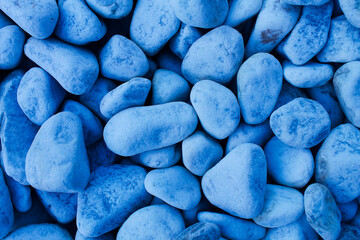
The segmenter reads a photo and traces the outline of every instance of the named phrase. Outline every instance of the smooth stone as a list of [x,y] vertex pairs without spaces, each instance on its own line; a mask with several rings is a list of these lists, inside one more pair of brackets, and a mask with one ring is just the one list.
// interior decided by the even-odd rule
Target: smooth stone
[[340,227],[342,227],[341,232],[337,240],[353,240],[360,239],[360,229],[359,227],[347,224],[345,224]]
[[327,42],[320,52],[317,55],[317,59],[321,62],[337,62],[344,63],[359,59],[360,57],[360,28],[357,28],[350,24],[343,14],[342,15],[331,20],[331,24]]
[[55,39],[51,38],[44,40],[40,40],[33,38],[29,38],[25,44],[24,51],[26,56],[42,68],[58,81],[63,88],[70,93],[77,95],[80,95],[90,90],[94,84],[98,76],[99,68],[97,60],[94,54],[87,49],[73,46]]
[[305,186],[309,181],[313,175],[314,171],[314,159],[310,149],[302,148],[295,148],[287,145],[281,141],[277,137],[273,137],[264,147],[264,152],[266,157],[267,163],[268,174],[279,184],[294,188],[301,188]]
[[40,200],[49,214],[58,222],[64,224],[69,223],[74,220],[76,216],[77,202],[77,194],[73,193],[66,193],[48,192],[37,190],[35,190]]
[[263,0],[255,0],[250,2],[246,0],[230,0],[229,3],[229,11],[226,20],[224,24],[233,27],[235,27],[256,15],[260,10],[262,6],[263,2]]
[[244,45],[242,35],[237,30],[225,25],[214,29],[204,35],[194,42],[183,59],[181,70],[184,77],[192,84],[205,79],[214,81],[223,84],[230,82],[232,78],[236,73],[242,62],[244,53]]
[[352,220],[349,224],[350,224],[359,228],[360,228],[360,208],[359,208],[356,214]]
[[17,67],[22,59],[23,53],[23,48],[25,41],[25,35],[19,27],[15,25],[11,25],[0,28],[0,70],[8,70]]
[[190,226],[198,222],[197,216],[199,212],[204,211],[209,211],[214,209],[214,206],[209,203],[207,199],[203,196],[202,197],[198,205],[195,207],[191,209],[187,210],[183,210],[182,213],[186,226]]
[[184,230],[185,226],[184,221],[180,212],[176,209],[165,204],[157,205],[148,206],[138,210],[131,215],[129,217],[123,224],[120,228],[117,234],[117,240],[130,240],[134,239],[141,240],[154,239],[163,240],[172,239],[178,234]]
[[113,165],[109,166],[103,166],[98,168],[92,173],[90,181],[86,189],[78,194],[78,198],[77,219],[76,217],[78,231],[83,235],[87,237],[97,237],[119,227],[132,213],[141,208],[150,204],[152,198],[146,191],[144,185],[144,181],[146,174],[146,170],[138,166],[130,165]]
[[282,1],[276,0],[264,0],[260,11],[257,17],[256,21],[245,49],[245,56],[248,57],[260,52],[271,52],[282,40],[292,29],[297,22],[301,11],[301,7],[288,4]]
[[84,141],[81,121],[79,117],[73,113],[69,112],[61,112],[51,117],[43,123],[35,137],[27,154],[25,168],[27,180],[30,185],[39,190],[51,192],[63,192],[72,193],[82,191],[88,183],[90,175],[89,164]]
[[147,58],[149,63],[149,68],[148,72],[144,75],[145,78],[152,79],[155,72],[158,68],[157,63],[153,60],[149,58]]
[[17,92],[17,100],[20,107],[26,116],[35,124],[40,126],[49,118],[56,113],[60,105],[66,96],[66,92],[53,77],[50,76],[47,72],[40,68],[35,67],[27,71],[21,80]]
[[180,160],[181,156],[181,145],[179,144],[175,144],[170,146],[145,152],[133,156],[129,159],[134,162],[141,165],[152,168],[165,168],[170,167],[174,165]]
[[222,159],[223,155],[223,151],[222,147],[219,142],[212,138],[203,131],[198,130],[194,134],[182,141],[182,157],[184,166],[192,173],[198,176],[202,176],[211,168],[215,165]]
[[269,228],[275,228],[287,225],[288,224],[294,222],[301,217],[304,212],[303,200],[304,198],[302,194],[298,191],[292,188],[276,185],[267,184],[265,194],[264,207],[258,216],[253,219],[255,223],[261,226]]
[[4,167],[4,172],[18,182],[24,185],[28,185],[29,184],[26,179],[25,168],[25,163],[26,155],[31,145],[38,130],[38,127],[29,120],[25,115],[18,104],[17,99],[17,90],[24,73],[20,70],[15,70],[6,77],[3,80],[0,84],[0,117],[2,120],[0,134],[2,153],[2,159]]
[[106,26],[89,8],[84,0],[58,0],[59,12],[59,17],[54,33],[58,38],[69,43],[77,45],[84,45],[93,42],[99,41],[105,35],[107,30]]
[[83,105],[75,101],[68,99],[63,104],[61,108],[62,111],[71,112],[77,115],[80,119],[82,124],[84,140],[85,141],[85,145],[90,145],[101,139],[102,135],[103,127],[99,119],[88,109]]
[[144,105],[152,84],[151,80],[144,78],[136,77],[127,82],[124,83],[119,86],[105,95],[101,101],[100,106],[100,110],[103,116],[110,118],[116,114],[123,110],[131,107],[142,106]]
[[305,213],[308,221],[311,226],[323,239],[336,240],[340,233],[341,229],[340,223],[341,221],[341,213],[337,206],[335,201],[328,188],[323,185],[318,183],[314,183],[307,187],[304,194],[304,201]]
[[115,88],[116,88],[116,84],[110,80],[103,78],[99,78],[95,83],[91,89],[87,92],[83,94],[79,97],[80,103],[81,103],[93,112],[100,118],[105,121],[108,121],[109,119],[102,115],[101,111],[100,110],[100,105],[103,98],[106,94]]
[[135,77],[143,76],[148,72],[149,68],[149,64],[145,54],[134,42],[121,35],[113,35],[110,39],[105,45],[100,52],[99,59],[101,74],[105,77],[119,81],[127,81]]
[[115,240],[115,237],[110,233],[105,234],[98,237],[93,238],[89,237],[91,238],[86,237],[83,235],[78,231],[77,231],[75,236],[75,240]]
[[9,177],[4,171],[4,176],[10,195],[13,207],[19,212],[26,212],[30,209],[32,205],[31,192],[31,188],[27,185],[23,185],[13,179],[14,178]]
[[177,17],[184,23],[194,27],[205,28],[213,28],[217,27],[223,23],[226,18],[228,11],[228,2],[225,0],[215,0],[211,1],[201,0],[194,0],[190,2],[185,0],[171,0],[171,5],[174,12]]
[[241,110],[242,116],[245,122],[249,124],[259,124],[265,121],[270,115],[274,108],[282,86],[283,71],[280,62],[273,56],[267,53],[257,53],[246,60],[241,66],[237,75],[237,86],[238,98]]
[[204,240],[219,240],[220,236],[220,230],[218,226],[216,224],[208,222],[199,222],[187,228],[174,239],[177,240],[187,240],[191,239]]
[[95,13],[104,18],[111,19],[120,19],[125,17],[130,14],[130,12],[133,6],[133,0],[110,0],[106,1],[102,0],[85,0],[88,5]]
[[360,1],[358,0],[339,0],[339,4],[341,8],[342,11],[349,22],[354,26],[358,28],[360,28],[360,6],[359,8]]
[[190,100],[199,118],[199,120],[202,126],[207,133],[214,138],[221,140],[229,136],[237,127],[240,121],[240,108],[235,95],[227,88],[216,82],[208,80],[203,80],[196,83],[192,88],[190,94]]
[[283,42],[279,46],[279,51],[289,59],[293,64],[298,65],[303,65],[309,61],[323,48],[327,41],[330,25],[331,18],[333,7],[333,1],[329,1],[329,2],[323,5],[319,6],[314,6],[312,5],[303,7],[300,19],[299,20],[291,32]]
[[9,18],[0,10],[0,29],[6,26],[11,25],[13,24],[12,20]]
[[227,154],[241,144],[246,143],[253,143],[260,146],[263,146],[273,135],[272,131],[270,127],[268,119],[264,122],[256,125],[251,125],[244,123],[240,123],[236,130],[230,135],[227,141],[225,152]]
[[202,36],[202,34],[200,30],[196,28],[186,24],[182,22],[179,31],[170,39],[169,43],[169,47],[172,52],[180,58],[183,59],[191,46],[194,42]]
[[13,224],[14,220],[14,214],[13,207],[8,187],[7,186],[4,178],[4,174],[1,168],[0,169],[0,192],[1,190],[0,199],[0,207],[1,205],[0,213],[0,237],[2,238],[6,236],[12,229],[11,228]]
[[270,117],[270,126],[275,135],[283,142],[290,146],[298,148],[309,148],[318,144],[328,136],[331,126],[331,122],[328,114],[322,105],[315,101],[305,98],[297,98],[282,106],[273,112]]
[[186,102],[189,98],[190,94],[190,88],[189,84],[183,77],[176,73],[172,71],[163,69],[156,70],[152,80],[152,89],[151,104],[155,105],[160,104],[177,101],[182,101]]
[[332,130],[322,145],[316,156],[316,168],[315,173],[316,181],[328,187],[335,199],[339,203],[346,203],[351,201],[360,196],[360,130],[348,123],[340,125]]
[[322,5],[330,1],[328,0],[282,0],[283,2],[293,5],[298,5],[303,6],[312,5],[317,6]]
[[48,38],[52,34],[54,30],[58,20],[59,14],[57,3],[55,0],[33,0],[21,1],[19,4],[19,0],[0,0],[0,9],[25,31],[35,38],[42,39]]
[[138,0],[133,15],[130,26],[130,37],[148,56],[152,56],[156,55],[178,30],[180,25],[180,20],[176,16],[173,11],[168,0],[159,0],[155,1],[151,0]]
[[307,222],[305,215],[302,215],[297,221],[281,227],[268,229],[265,236],[262,240],[290,240],[288,239],[297,240],[317,240],[318,238],[317,234]]
[[55,224],[47,223],[43,223],[39,224],[34,224],[26,226],[19,228],[14,231],[3,240],[25,240],[23,239],[30,240],[50,240],[48,239],[55,240],[73,240],[73,239],[67,230]]
[[87,147],[87,153],[89,161],[90,170],[91,172],[95,170],[97,168],[101,166],[104,166],[109,165],[115,162],[116,160],[116,154],[109,150],[105,142],[102,138],[100,140],[93,144]]
[[162,200],[168,204],[179,209],[188,210],[194,208],[200,201],[201,196],[201,192],[200,185],[196,177],[191,174],[188,170],[183,167],[179,166],[175,166],[167,168],[161,169],[156,169],[149,172],[146,176],[144,184],[147,191],[152,195]]
[[251,143],[244,144],[241,144],[224,157],[221,161],[212,168],[206,172],[202,179],[202,189],[206,198],[215,206],[235,216],[248,219],[257,216],[262,210],[264,203],[265,188],[267,175],[266,168],[266,161],[264,151],[258,146]]
[[306,98],[307,96],[302,90],[290,84],[286,81],[283,81],[282,87],[278,98],[276,103],[274,109],[275,110],[284,105],[288,103],[296,98],[301,97]]
[[309,97],[314,100],[320,103],[325,109],[328,113],[331,121],[331,128],[334,128],[342,123],[344,118],[344,115],[342,111],[339,103],[337,99],[335,91],[332,83],[328,83],[322,86],[308,89],[306,91]]
[[324,64],[313,62],[309,62],[303,65],[299,66],[295,65],[287,60],[283,62],[284,78],[291,84],[296,87],[301,88],[309,88],[318,87],[324,85],[332,79],[334,72],[332,66],[328,64]]
[[360,61],[355,61],[344,64],[340,67],[335,73],[333,80],[333,85],[342,110],[347,118],[351,123],[357,127],[360,127],[360,107],[359,103],[360,99]]
[[188,104],[181,102],[173,102],[159,105],[129,108],[117,114],[109,120],[104,129],[104,139],[109,149],[115,153],[122,156],[132,156],[144,152],[169,146],[181,141],[193,133],[196,128],[198,122],[195,110]]
[[198,218],[199,222],[208,222],[216,224],[219,228],[222,236],[231,239],[242,240],[253,239],[255,240],[263,238],[265,235],[266,229],[262,227],[255,224],[254,222],[242,219],[225,214],[210,212],[205,211],[198,214]]
[[352,201],[347,203],[338,203],[337,205],[341,213],[341,221],[344,222],[348,222],[352,220],[355,216],[357,212],[358,208],[358,206],[357,199],[356,199]]

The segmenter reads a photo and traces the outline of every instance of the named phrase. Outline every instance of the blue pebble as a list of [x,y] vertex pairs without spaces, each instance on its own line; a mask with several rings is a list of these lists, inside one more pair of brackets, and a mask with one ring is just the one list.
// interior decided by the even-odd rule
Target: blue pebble
[[359,105],[360,97],[360,61],[354,61],[345,64],[340,67],[336,72],[333,79],[333,83],[337,98],[338,98],[341,108],[350,122],[357,127],[360,127],[360,103]]
[[25,41],[25,35],[19,27],[15,25],[11,25],[0,28],[0,70],[5,70],[12,69],[18,66],[22,58],[23,54],[23,48]]
[[322,5],[330,1],[328,0],[282,0],[283,2],[293,5],[298,5],[302,6],[313,5],[317,6]]
[[100,121],[91,111],[81,104],[75,101],[71,100],[66,100],[63,104],[61,108],[62,112],[63,111],[71,112],[77,115],[80,119],[82,124],[83,130],[84,139],[85,143],[87,146],[92,144],[101,139],[102,135],[103,127]]
[[183,210],[182,213],[186,226],[190,226],[198,222],[197,218],[197,214],[202,211],[204,211],[214,209],[214,206],[209,203],[206,198],[202,196],[202,197],[198,205],[195,207],[191,209],[187,210]]
[[84,0],[58,0],[59,14],[59,18],[54,32],[57,37],[67,42],[78,45],[83,45],[100,40],[104,36],[106,32],[106,26],[89,8]]
[[116,88],[105,95],[100,104],[100,110],[103,116],[110,118],[119,112],[127,108],[139,106],[143,106],[150,90],[152,84],[150,80],[143,78],[137,77],[139,78],[134,78],[127,82],[122,84]]
[[6,236],[12,229],[11,228],[13,224],[14,220],[14,216],[13,207],[10,195],[9,190],[5,182],[4,175],[2,170],[0,167],[0,192],[1,190],[0,199],[0,207],[1,205],[0,214],[0,237],[2,238]]
[[101,166],[109,165],[115,162],[116,158],[116,154],[109,150],[106,144],[103,139],[100,139],[100,140],[87,147],[87,153],[89,161],[90,170],[91,172],[95,170],[97,168]]
[[138,210],[131,215],[123,224],[120,228],[117,234],[117,240],[131,240],[135,239],[139,240],[156,239],[163,240],[169,239],[173,239],[180,233],[184,230],[185,226],[184,221],[179,210],[176,209],[165,204],[157,205],[148,206]]
[[208,134],[213,137],[220,140],[227,137],[234,132],[240,121],[240,108],[235,95],[227,88],[216,82],[208,80],[203,80],[196,83],[193,87],[190,93],[190,100],[199,118],[201,125]]
[[197,131],[182,142],[182,157],[184,165],[189,171],[195,175],[199,176],[203,176],[207,171],[215,165],[222,159],[223,155],[223,151],[222,147],[219,142],[212,138],[202,131]]
[[31,60],[37,64],[55,78],[66,91],[76,95],[80,95],[90,90],[92,87],[98,76],[99,70],[97,59],[93,53],[86,49],[70,45],[55,39],[37,40],[39,39],[31,38],[27,40],[24,49],[25,55]]
[[285,55],[293,64],[298,65],[302,65],[306,63],[310,60],[323,48],[326,43],[330,27],[330,23],[333,7],[333,1],[329,1],[329,2],[323,5],[317,6],[312,5],[303,7],[301,16],[298,22],[294,28],[288,36],[282,43],[279,47],[281,53]]
[[275,228],[287,225],[299,219],[304,212],[304,208],[303,201],[304,197],[300,192],[292,188],[284,187],[285,186],[267,184],[266,187],[264,206],[262,210],[259,215],[254,218],[255,223],[261,226],[269,228]]
[[280,62],[273,56],[267,53],[259,53],[252,56],[243,63],[240,68],[237,75],[237,79],[238,97],[243,118],[246,123],[251,124],[258,124],[264,122],[269,117],[273,110],[281,90],[282,85],[283,71]]
[[191,1],[191,3],[185,0],[171,0],[171,5],[174,12],[177,17],[184,23],[194,27],[205,28],[214,28],[220,26],[224,22],[228,12],[228,2],[225,0],[215,0],[211,1],[201,0],[195,0]]
[[198,220],[201,222],[208,222],[216,224],[220,229],[222,236],[231,239],[240,239],[238,240],[252,239],[256,240],[261,239],[265,236],[266,229],[262,227],[255,224],[254,222],[242,219],[225,214],[218,213],[212,212],[205,212],[207,211],[198,213]]
[[117,228],[134,212],[138,209],[150,204],[151,200],[151,196],[145,191],[144,182],[146,172],[142,167],[131,165],[112,165],[110,166],[103,166],[98,168],[92,173],[90,181],[86,189],[78,194],[77,223],[78,231],[86,237],[97,237]]
[[352,220],[355,216],[357,212],[358,208],[358,204],[357,199],[356,199],[352,201],[347,203],[338,203],[337,205],[341,213],[341,221],[344,222],[348,222]]
[[321,62],[337,62],[344,63],[359,59],[360,57],[360,28],[355,27],[346,19],[344,15],[342,15],[331,20],[331,25],[329,34],[327,42],[320,52],[317,55],[317,59]]
[[26,212],[32,207],[31,191],[30,187],[26,185],[23,185],[16,181],[5,173],[4,172],[4,177],[10,193],[11,199],[14,209],[15,209],[20,212]]
[[322,105],[315,101],[305,98],[297,98],[279,108],[270,115],[270,126],[275,135],[284,143],[290,146],[298,148],[310,148],[320,143],[329,134],[331,126],[331,122],[328,114]]
[[80,118],[72,112],[61,112],[48,119],[41,127],[35,137],[27,154],[25,168],[27,180],[31,186],[40,190],[52,192],[66,192],[70,193],[82,191],[86,186],[89,180],[90,173],[87,155],[83,136],[83,132]]
[[175,55],[175,54],[170,51],[166,49],[165,49],[156,55],[156,63],[158,67],[159,68],[160,68],[172,71],[178,74],[178,75],[182,75],[181,68],[182,60]]
[[113,35],[110,39],[105,45],[102,49],[100,53],[99,58],[101,72],[103,76],[108,78],[124,82],[136,77],[145,75],[149,69],[149,64],[147,59],[143,51],[132,41],[120,35]]
[[256,22],[246,46],[245,52],[245,56],[248,57],[256,53],[263,52],[271,52],[292,29],[297,22],[301,11],[301,7],[288,4],[283,1],[275,0],[264,0],[262,7],[257,17]]
[[14,23],[0,10],[0,29],[6,26],[11,25]]
[[98,237],[93,238],[89,237],[86,237],[83,235],[78,231],[77,231],[75,236],[75,240],[115,240],[115,237],[110,233],[105,234]]
[[264,150],[267,162],[267,167],[269,175],[279,184],[295,188],[301,188],[305,186],[309,181],[313,175],[314,171],[314,159],[310,149],[302,148],[298,148],[290,147],[281,141],[276,137],[274,137],[265,145]]
[[194,42],[202,36],[202,34],[200,30],[184,23],[181,23],[181,25],[179,31],[173,36],[169,42],[169,47],[172,52],[180,58],[183,59],[191,46]]
[[0,0],[0,9],[25,31],[35,38],[42,39],[48,38],[54,30],[58,20],[59,14],[57,3],[55,0],[33,0],[21,1],[19,4],[19,0]]
[[360,130],[355,127],[351,124],[343,124],[333,129],[322,145],[316,156],[316,168],[315,173],[316,181],[328,187],[335,199],[339,203],[346,203],[351,201],[360,196]]
[[0,84],[0,117],[2,120],[0,134],[2,153],[2,159],[4,166],[4,171],[11,177],[18,182],[24,185],[28,185],[25,173],[25,161],[26,155],[33,141],[38,129],[38,127],[29,120],[25,115],[18,104],[17,99],[17,90],[24,73],[20,70],[15,70],[6,77]]
[[340,234],[341,228],[340,224],[341,220],[341,213],[337,206],[335,201],[330,192],[328,188],[323,185],[318,183],[314,183],[307,187],[304,194],[304,199],[305,213],[308,221],[311,226],[323,239],[336,240]]
[[172,71],[164,69],[157,69],[152,80],[152,90],[151,103],[155,105],[157,104],[161,104],[176,101],[182,101],[186,102],[189,98],[190,92],[190,87],[187,81],[182,77],[176,73]]
[[34,224],[19,228],[14,231],[3,240],[25,240],[23,239],[30,240],[50,240],[48,239],[55,240],[71,240],[73,239],[69,233],[63,228],[55,224],[45,223],[41,223],[43,224]]
[[37,195],[38,195],[40,200],[49,214],[57,221],[64,224],[69,223],[74,220],[76,216],[77,200],[77,193],[64,193],[48,192],[36,190]]
[[317,240],[318,238],[317,234],[316,233],[308,223],[304,214],[297,221],[281,227],[268,229],[265,236],[262,240],[290,240],[288,239],[297,240]]
[[168,204],[179,209],[188,210],[194,208],[200,202],[201,196],[200,184],[195,176],[191,174],[188,170],[183,167],[179,166],[174,166],[168,168],[160,169],[156,169],[149,172],[146,177],[144,182],[146,190],[152,195],[162,200]]
[[175,144],[170,146],[158,149],[148,151],[132,156],[131,159],[133,162],[147,167],[154,168],[165,168],[170,167],[174,165],[180,160],[181,156],[181,148],[180,144]]
[[248,219],[255,217],[260,213],[263,207],[264,203],[265,188],[267,175],[266,168],[266,160],[263,150],[257,145],[250,143],[241,144],[224,157],[218,164],[206,172],[202,179],[202,187],[205,197],[215,206],[235,216]]
[[235,27],[256,15],[260,10],[262,6],[263,2],[263,0],[256,0],[252,1],[242,0],[230,0],[229,3],[229,11],[226,20],[224,24],[233,27]]
[[339,0],[339,4],[341,8],[342,11],[349,22],[354,26],[358,28],[360,28],[360,10],[359,6],[360,2],[359,0]]
[[145,78],[152,79],[153,76],[155,72],[158,68],[156,62],[153,60],[149,58],[148,59],[149,65],[149,69],[147,73],[144,76]]
[[220,236],[220,230],[218,226],[216,224],[208,222],[199,222],[187,228],[174,239],[177,240],[187,240],[191,239],[195,240],[219,240]]
[[181,141],[193,133],[196,128],[198,122],[195,110],[188,104],[181,102],[174,102],[158,105],[129,108],[117,114],[109,120],[104,129],[104,139],[110,150],[121,156],[132,156],[144,152],[169,146]]
[[332,79],[334,73],[332,66],[328,64],[324,64],[313,62],[309,62],[303,65],[299,66],[295,65],[288,61],[284,61],[283,64],[284,74],[284,78],[291,84],[296,87],[301,88],[309,88],[318,87],[324,85]]
[[290,84],[286,81],[283,81],[282,87],[278,98],[276,103],[274,109],[275,110],[284,105],[288,103],[296,98],[301,97],[305,98],[307,97],[305,93],[300,89]]
[[155,1],[151,0],[138,0],[133,15],[130,26],[130,36],[133,41],[149,56],[153,56],[158,53],[177,31],[180,25],[180,20],[176,16],[173,11],[168,0],[159,0]]
[[115,88],[116,88],[116,84],[114,83],[110,80],[103,78],[99,78],[95,83],[91,89],[87,92],[81,95],[79,99],[82,104],[92,111],[100,118],[105,121],[108,121],[109,119],[102,115],[101,111],[100,110],[100,105],[102,100],[105,95]]
[[192,84],[205,79],[211,80],[223,84],[230,82],[232,78],[236,73],[243,59],[244,45],[242,35],[237,30],[225,25],[214,29],[201,37],[193,43],[183,60],[181,68],[183,76]]
[[345,224],[341,226],[342,228],[341,232],[337,240],[353,240],[360,239],[360,229],[359,227],[348,224]]
[[244,123],[240,123],[236,130],[230,135],[227,141],[226,148],[226,154],[227,154],[241,144],[246,143],[253,143],[262,146],[273,136],[268,119],[264,122],[256,125],[251,125]]
[[21,80],[20,84],[17,91],[17,100],[20,107],[26,116],[34,123],[41,126],[46,120],[56,113],[60,105],[66,96],[66,92],[53,77],[50,76],[47,72],[40,68],[35,67],[27,71]]
[[132,8],[133,4],[133,0],[86,0],[86,2],[92,10],[100,16],[104,18],[113,19],[118,19],[128,16]]

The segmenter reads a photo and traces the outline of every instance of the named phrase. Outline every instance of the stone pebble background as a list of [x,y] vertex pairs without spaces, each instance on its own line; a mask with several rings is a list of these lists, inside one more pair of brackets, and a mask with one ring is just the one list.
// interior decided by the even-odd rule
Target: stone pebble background
[[0,238],[7,240],[215,240],[221,239],[310,240],[347,240],[360,239],[360,72],[360,0],[87,0],[0,0],[0,130],[1,152],[0,185]]

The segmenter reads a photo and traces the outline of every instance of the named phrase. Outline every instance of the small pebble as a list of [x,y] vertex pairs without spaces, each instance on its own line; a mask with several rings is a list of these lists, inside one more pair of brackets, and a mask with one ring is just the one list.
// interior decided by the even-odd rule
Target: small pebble
[[200,30],[196,28],[186,24],[182,22],[179,31],[173,36],[169,42],[169,47],[172,52],[180,58],[183,59],[191,46],[194,42],[202,36],[202,34]]
[[32,205],[31,193],[31,189],[30,186],[21,184],[10,177],[4,172],[4,176],[10,195],[12,204],[14,208],[15,209],[19,212],[28,212]]
[[0,167],[0,192],[1,190],[0,199],[0,207],[1,205],[0,213],[0,237],[2,238],[6,236],[12,229],[11,228],[13,224],[14,220],[14,213],[11,199],[8,187],[7,187],[2,169]]
[[216,224],[207,222],[199,222],[187,228],[174,239],[177,240],[187,240],[191,239],[204,240],[219,240],[220,236],[220,230],[219,228]]
[[75,236],[75,240],[115,240],[115,237],[110,233],[105,234],[98,237],[92,238],[86,237],[83,235],[78,231],[77,231]]
[[357,212],[358,208],[358,203],[356,199],[352,201],[347,203],[338,203],[337,205],[341,213],[341,221],[344,222],[348,222],[352,220],[355,216]]
[[45,223],[41,223],[43,224],[34,224],[26,226],[19,228],[14,231],[3,240],[25,240],[23,239],[30,240],[50,240],[48,239],[55,240],[71,240],[73,239],[69,233],[63,228],[55,224]]
[[25,35],[19,27],[15,25],[11,25],[0,28],[0,70],[5,70],[12,69],[18,66],[22,59],[23,53],[23,48],[25,41]]
[[360,28],[360,10],[359,6],[360,2],[359,0],[338,0],[339,2],[340,7],[348,21],[354,26],[358,28]]
[[282,1],[292,5],[299,5],[303,6],[312,5],[319,6],[317,5],[322,5],[328,2],[330,0],[282,0]]
[[104,18],[113,19],[119,19],[127,16],[130,12],[133,6],[133,0],[108,0],[106,1],[102,0],[86,0],[86,2],[91,9],[96,13],[102,17]]
[[250,2],[246,0],[230,0],[229,3],[229,11],[226,20],[224,24],[233,27],[235,27],[241,24],[255,15],[259,12],[262,6],[263,2],[263,0],[255,0]]
[[89,161],[90,170],[91,172],[95,170],[97,168],[101,166],[104,166],[109,165],[115,162],[116,160],[116,154],[111,151],[107,148],[106,144],[103,139],[100,139],[100,140],[93,144],[87,147],[87,153]]

